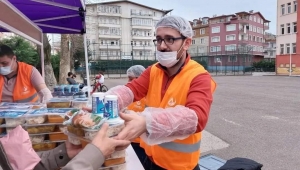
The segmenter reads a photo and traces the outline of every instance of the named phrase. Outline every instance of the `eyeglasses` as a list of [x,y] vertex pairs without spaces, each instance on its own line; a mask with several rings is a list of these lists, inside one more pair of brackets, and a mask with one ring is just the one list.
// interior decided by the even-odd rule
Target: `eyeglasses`
[[158,38],[153,40],[154,44],[158,46],[159,45],[161,45],[164,40],[164,42],[167,46],[168,45],[173,45],[174,41],[178,40],[185,39],[185,37],[175,37],[177,38],[171,37],[167,37],[163,39],[162,38]]

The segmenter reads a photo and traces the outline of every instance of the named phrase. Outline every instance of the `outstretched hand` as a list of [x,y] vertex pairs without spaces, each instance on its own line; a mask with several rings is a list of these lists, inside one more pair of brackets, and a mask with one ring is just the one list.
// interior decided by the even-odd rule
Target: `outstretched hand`
[[124,140],[129,140],[131,141],[138,137],[145,132],[146,132],[146,122],[145,117],[141,116],[140,114],[134,113],[126,114],[122,112],[120,112],[119,115],[125,122],[125,126],[123,130],[115,137],[115,139]]

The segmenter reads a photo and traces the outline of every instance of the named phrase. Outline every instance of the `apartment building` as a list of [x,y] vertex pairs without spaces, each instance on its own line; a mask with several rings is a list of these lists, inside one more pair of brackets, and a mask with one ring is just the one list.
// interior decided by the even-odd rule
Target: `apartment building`
[[208,51],[209,41],[209,33],[210,29],[209,28],[208,17],[202,17],[204,18],[194,19],[192,23],[191,21],[190,23],[192,27],[194,34],[191,47],[190,46],[189,53],[192,57],[201,56],[207,55]]
[[[210,29],[210,36],[209,43],[210,49],[210,54],[216,56],[214,62],[222,60],[226,60],[221,62],[246,63],[258,61],[262,60],[264,56],[263,52],[264,40],[264,32],[269,29],[269,21],[265,19],[263,15],[259,12],[248,11],[250,12],[239,12],[234,14],[218,16],[215,16],[209,19]],[[248,54],[247,58],[243,57],[237,57],[243,54]],[[224,55],[228,57],[219,57],[217,56],[224,56]]]
[[[241,71],[247,67],[251,67],[252,62],[263,60],[264,56],[264,48],[265,42],[264,35],[265,31],[269,29],[269,21],[259,12],[255,12],[251,11],[247,12],[242,11],[234,14],[217,16],[215,15],[210,18],[206,18],[208,23],[206,26],[207,33],[205,36],[208,40],[206,45],[207,47],[207,58],[205,59],[208,63],[208,69],[213,69],[209,67],[213,67],[214,69],[223,70],[232,70]],[[196,24],[193,28],[195,33],[193,40],[192,50],[193,52],[197,49],[194,47],[198,42],[199,44],[197,33],[200,32],[196,29],[200,29],[205,26],[199,21],[195,20],[190,24]]]
[[86,30],[89,47],[93,54],[92,56],[93,60],[105,59],[111,60],[120,59],[149,60],[155,59],[155,51],[156,49],[153,43],[153,39],[155,38],[155,31],[154,27],[161,18],[173,10],[161,10],[126,0],[117,0],[115,1],[91,4],[87,4],[86,11],[87,9],[86,24]]
[[266,32],[265,33],[264,53],[264,59],[267,61],[275,61],[276,55],[276,35]]
[[299,23],[297,22],[297,18],[300,17],[299,8],[298,4],[300,0],[277,0],[277,34],[276,45],[277,49],[276,52],[276,71],[278,75],[289,75],[290,73],[294,75],[300,75],[300,56],[299,58],[300,44],[296,42],[300,42],[300,37],[297,33],[298,31]]

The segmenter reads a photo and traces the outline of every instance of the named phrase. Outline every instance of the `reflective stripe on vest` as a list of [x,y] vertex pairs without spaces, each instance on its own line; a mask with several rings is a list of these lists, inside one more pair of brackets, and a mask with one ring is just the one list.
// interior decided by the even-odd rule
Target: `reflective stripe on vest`
[[197,143],[191,144],[183,144],[174,142],[170,142],[159,144],[160,147],[171,150],[184,153],[191,153],[199,150],[200,148],[201,141],[200,139]]
[[36,93],[31,96],[25,99],[17,100],[13,102],[17,103],[24,103],[31,102],[39,95]]

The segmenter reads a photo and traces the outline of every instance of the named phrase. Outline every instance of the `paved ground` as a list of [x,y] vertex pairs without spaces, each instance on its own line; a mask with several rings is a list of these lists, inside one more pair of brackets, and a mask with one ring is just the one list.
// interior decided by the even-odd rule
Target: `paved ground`
[[[300,133],[296,131],[300,130],[300,77],[289,77],[267,76],[260,77],[244,76],[226,76],[222,77],[213,77],[219,85],[214,95],[214,102],[211,111],[209,120],[201,147],[205,153],[212,153],[224,159],[229,159],[235,157],[245,157],[253,159],[265,165],[263,169],[270,170],[299,169],[300,165]],[[119,84],[125,84],[127,79],[106,79],[105,83],[109,88]]]

